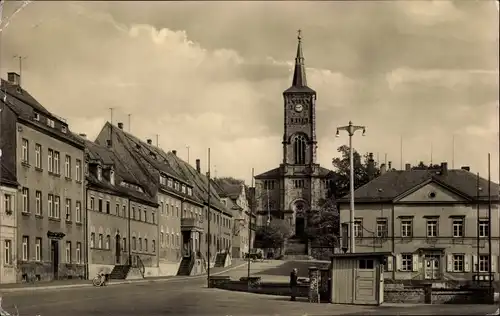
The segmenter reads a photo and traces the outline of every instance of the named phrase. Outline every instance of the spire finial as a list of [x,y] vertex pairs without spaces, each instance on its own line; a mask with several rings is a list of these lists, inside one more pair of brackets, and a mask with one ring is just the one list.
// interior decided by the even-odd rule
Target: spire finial
[[297,32],[298,36],[297,37],[300,42],[302,38],[302,30],[300,29],[299,28]]

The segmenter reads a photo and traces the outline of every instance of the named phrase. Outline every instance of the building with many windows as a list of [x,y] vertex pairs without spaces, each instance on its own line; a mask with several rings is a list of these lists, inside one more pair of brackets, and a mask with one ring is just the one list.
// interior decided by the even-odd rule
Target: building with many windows
[[89,275],[92,279],[100,270],[110,274],[115,267],[119,269],[124,266],[132,266],[140,268],[138,272],[142,272],[144,277],[158,275],[158,204],[154,197],[150,196],[134,176],[129,172],[116,153],[110,148],[86,141],[87,187],[88,236],[88,254]]
[[12,283],[16,283],[16,266],[17,262],[16,257],[17,233],[17,215],[16,208],[18,185],[15,174],[11,172],[0,160],[0,242],[2,254],[0,264],[0,284]]
[[[500,249],[499,234],[499,203],[498,194],[499,186],[495,183],[490,183],[491,196],[488,195],[488,181],[470,172],[467,166],[459,170],[449,170],[446,163],[442,163],[440,169],[420,170],[412,170],[409,164],[404,171],[394,170],[386,172],[355,191],[355,220],[354,231],[356,252],[391,252],[396,255],[386,261],[387,278],[406,279],[471,280],[477,277],[484,279],[488,278],[490,261],[495,280],[497,280]],[[348,241],[350,216],[349,205],[349,196],[339,200],[343,240]],[[489,200],[492,200],[492,218],[488,218]],[[489,256],[488,237],[491,233],[491,258]],[[344,247],[350,247],[345,242]]]
[[0,96],[2,100],[1,139],[2,161],[8,169],[15,173],[20,189],[17,206],[17,280],[32,278],[47,280],[74,277],[83,277],[85,273],[85,259],[82,252],[85,234],[83,209],[84,195],[83,167],[84,155],[84,143],[71,133],[65,120],[58,117],[51,113],[26,91],[20,85],[20,76],[15,73],[8,73],[8,81],[2,80]]

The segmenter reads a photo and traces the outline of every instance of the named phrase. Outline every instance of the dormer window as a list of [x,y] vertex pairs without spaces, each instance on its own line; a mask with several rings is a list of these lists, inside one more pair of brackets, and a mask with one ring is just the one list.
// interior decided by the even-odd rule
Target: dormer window
[[39,121],[40,119],[40,115],[39,114],[35,112],[34,115],[34,119],[35,121]]
[[185,194],[186,194],[186,187],[183,183],[182,188],[182,193]]
[[179,190],[179,182],[175,182],[174,187],[175,190]]
[[54,128],[55,127],[55,123],[54,120],[53,120],[49,118],[47,118],[47,126]]
[[61,129],[62,132],[65,133],[67,132],[67,127],[63,125]]
[[192,188],[188,187],[187,189],[188,195],[190,195],[191,197],[192,193]]
[[110,183],[111,185],[115,185],[115,174],[114,170],[110,170]]
[[160,176],[160,184],[162,185],[166,185],[167,180],[165,176],[161,175]]
[[97,177],[98,181],[102,181],[102,170],[101,166],[98,166],[97,169]]
[[169,178],[167,184],[169,188],[170,186],[170,189],[173,185],[173,180]]

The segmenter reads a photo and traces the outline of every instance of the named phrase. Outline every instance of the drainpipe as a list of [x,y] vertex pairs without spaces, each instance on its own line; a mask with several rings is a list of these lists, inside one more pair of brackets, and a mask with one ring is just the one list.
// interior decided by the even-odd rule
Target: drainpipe
[[131,208],[130,197],[128,200],[128,234],[128,263],[130,266],[132,262],[131,259],[131,237],[132,239],[131,232]]

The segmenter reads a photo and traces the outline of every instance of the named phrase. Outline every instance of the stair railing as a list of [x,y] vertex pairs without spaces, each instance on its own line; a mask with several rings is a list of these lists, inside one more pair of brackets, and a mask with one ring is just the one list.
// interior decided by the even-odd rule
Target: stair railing
[[191,254],[189,264],[189,269],[188,273],[190,273],[187,275],[191,275],[191,273],[195,264],[196,260],[196,256],[195,254]]
[[138,269],[144,279],[145,275],[145,266],[139,255],[135,255],[135,267],[133,264],[133,267],[138,268]]

